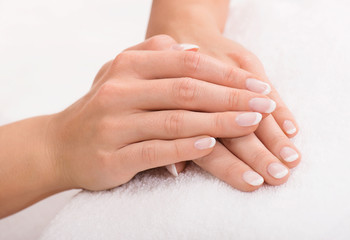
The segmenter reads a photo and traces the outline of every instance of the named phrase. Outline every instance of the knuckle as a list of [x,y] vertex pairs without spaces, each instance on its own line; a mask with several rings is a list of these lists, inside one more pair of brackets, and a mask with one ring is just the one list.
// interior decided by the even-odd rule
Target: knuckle
[[263,149],[257,149],[252,155],[251,162],[251,166],[260,166],[265,165],[271,161],[268,160],[271,160],[271,155],[267,150]]
[[128,92],[127,88],[121,84],[110,81],[106,81],[108,82],[103,83],[98,90],[97,94],[96,95],[96,99],[98,106],[104,107],[102,106],[107,106],[118,97],[123,96]]
[[190,78],[182,78],[182,79],[174,81],[173,86],[173,93],[175,97],[175,99],[181,102],[190,102],[194,100],[196,98],[198,89],[197,85],[194,79]]
[[238,161],[232,161],[224,170],[223,175],[224,179],[223,180],[225,181],[232,186],[233,186],[233,183],[236,182],[234,178],[238,177],[237,176],[237,172],[240,167],[240,165]]
[[274,137],[273,135],[273,139],[272,137],[270,141],[271,146],[279,146],[284,145],[290,142],[290,140],[284,135],[275,135]]
[[215,133],[215,135],[222,134],[225,130],[224,124],[225,122],[224,115],[220,113],[216,113],[215,115],[214,113],[213,119],[214,117],[213,122],[213,133]]
[[150,49],[154,49],[167,48],[165,47],[169,48],[170,46],[171,45],[176,43],[176,42],[171,36],[163,34],[159,34],[161,35],[152,36],[154,37],[149,38],[148,42],[150,46]]
[[175,159],[180,160],[184,159],[183,158],[183,155],[181,149],[182,149],[184,148],[180,146],[180,142],[175,140],[174,142],[173,140],[173,144],[174,154]]
[[175,111],[177,112],[170,113],[167,115],[164,121],[164,128],[167,134],[171,135],[172,136],[178,136],[183,126],[184,118],[184,112],[182,111]]
[[236,78],[238,74],[236,73],[238,72],[236,68],[232,67],[228,67],[224,69],[223,78],[224,78],[224,82],[226,83],[230,83],[234,82],[234,81]]
[[248,64],[252,64],[260,61],[259,60],[253,53],[252,53],[248,51],[247,51],[244,53],[239,55],[239,61],[243,64],[247,65]]
[[202,57],[200,53],[190,51],[188,52],[183,52],[183,63],[187,73],[190,74],[196,73],[200,64],[201,60],[202,62]]
[[155,166],[157,161],[156,143],[154,142],[149,142],[147,143],[143,143],[141,149],[141,157],[143,161],[148,165],[146,166]]
[[241,94],[239,90],[233,89],[228,89],[226,94],[225,103],[224,102],[225,106],[227,103],[229,107],[232,108],[237,108],[239,106],[239,102],[240,96]]
[[135,51],[126,51],[119,53],[112,61],[112,67],[116,69],[116,68],[119,69],[126,65],[129,65],[133,60],[135,57]]

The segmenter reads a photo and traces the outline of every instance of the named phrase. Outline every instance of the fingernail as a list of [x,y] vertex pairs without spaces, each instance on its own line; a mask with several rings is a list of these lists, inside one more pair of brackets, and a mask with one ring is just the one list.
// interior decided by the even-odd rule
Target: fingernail
[[267,98],[254,98],[249,101],[249,104],[252,110],[263,113],[270,113],[274,111],[276,107],[276,103],[272,100]]
[[261,185],[264,181],[264,180],[260,175],[253,171],[246,171],[243,175],[243,180],[249,184],[253,186],[257,186]]
[[184,43],[182,44],[178,44],[172,45],[171,49],[179,51],[192,51],[197,52],[199,50],[199,46],[198,46],[194,44],[188,44]]
[[286,133],[289,134],[294,134],[297,130],[295,126],[292,121],[288,120],[285,120],[283,124],[283,127]]
[[195,148],[202,150],[204,149],[208,149],[214,147],[216,143],[216,139],[212,137],[206,137],[208,138],[204,138],[197,140],[194,144]]
[[279,179],[285,177],[288,173],[289,172],[287,168],[283,165],[279,163],[272,163],[268,166],[268,170],[269,174],[275,178]]
[[246,86],[248,90],[258,93],[266,95],[270,93],[271,92],[271,88],[270,85],[262,81],[256,79],[250,78],[249,77],[246,81]]
[[254,112],[249,112],[240,114],[236,117],[236,121],[239,126],[252,126],[257,124],[261,121],[262,117],[262,114]]
[[178,175],[178,174],[175,164],[170,164],[172,165],[167,165],[166,168],[173,176],[177,177]]
[[280,156],[282,157],[284,161],[288,162],[292,162],[298,159],[299,158],[299,154],[292,148],[288,147],[283,147],[280,152]]

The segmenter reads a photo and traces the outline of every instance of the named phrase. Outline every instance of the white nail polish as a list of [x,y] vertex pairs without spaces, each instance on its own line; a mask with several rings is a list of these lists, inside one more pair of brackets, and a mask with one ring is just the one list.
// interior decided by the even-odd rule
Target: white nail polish
[[208,138],[204,138],[197,140],[194,144],[195,148],[199,149],[200,150],[208,149],[214,147],[216,143],[216,139],[212,137],[206,137]]
[[246,86],[248,90],[258,93],[266,95],[270,93],[271,91],[271,89],[270,85],[262,81],[252,78],[248,78],[246,81]]
[[253,126],[259,123],[262,119],[262,114],[254,112],[246,112],[248,113],[243,113],[238,115],[235,120],[236,120],[236,123],[240,126]]
[[285,120],[283,124],[283,128],[287,134],[294,134],[297,130],[297,129],[293,123],[293,122],[289,120]]
[[266,98],[254,98],[249,101],[249,105],[253,111],[255,111],[263,113],[270,113],[274,111],[276,107],[276,102],[270,99]]
[[199,50],[199,46],[198,46],[194,44],[191,44],[184,43],[180,44],[176,44],[171,47],[171,49],[181,51],[195,51],[195,52]]
[[243,175],[243,180],[249,184],[253,186],[258,186],[262,184],[263,184],[264,180],[259,174],[253,171],[246,171]]
[[292,148],[288,147],[283,147],[280,152],[280,155],[282,159],[286,162],[292,162],[298,159],[299,158],[299,154]]
[[288,173],[289,171],[284,165],[274,162],[276,163],[272,163],[268,166],[267,170],[270,175],[275,178],[278,179],[285,177]]
[[171,165],[167,165],[166,168],[173,176],[177,177],[178,175],[178,174],[175,164],[169,164]]

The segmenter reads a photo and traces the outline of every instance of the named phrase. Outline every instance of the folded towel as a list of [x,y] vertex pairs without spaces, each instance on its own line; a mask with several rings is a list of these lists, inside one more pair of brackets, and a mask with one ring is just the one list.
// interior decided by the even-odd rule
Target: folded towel
[[110,191],[98,192],[83,191],[73,198],[51,223],[42,236],[42,239],[294,239],[350,239],[350,172],[350,127],[349,123],[350,85],[350,37],[348,29],[350,25],[349,2],[340,0],[335,2],[314,0],[297,1],[293,0],[246,0],[233,2],[226,30],[227,36],[241,43],[260,57],[266,67],[268,75],[300,123],[301,131],[295,140],[303,155],[302,163],[293,170],[289,182],[279,187],[265,186],[253,193],[244,193],[236,190],[206,173],[192,163],[177,179],[172,176],[164,169],[150,170],[136,176],[131,182]]

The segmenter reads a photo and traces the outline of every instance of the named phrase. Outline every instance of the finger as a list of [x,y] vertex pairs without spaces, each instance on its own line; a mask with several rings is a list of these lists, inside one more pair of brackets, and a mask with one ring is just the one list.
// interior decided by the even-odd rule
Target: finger
[[148,169],[159,167],[196,158],[202,157],[210,153],[215,145],[216,139],[208,136],[198,136],[198,137],[179,139],[166,141],[164,140],[157,140],[145,141],[125,146],[117,151],[116,158],[120,160],[119,164],[126,166],[135,173]]
[[167,165],[166,168],[173,176],[177,177],[179,173],[183,171],[184,170],[186,166],[186,162],[184,161],[185,162],[181,162],[174,164]]
[[289,138],[294,137],[298,132],[299,127],[293,115],[281,98],[275,89],[271,92],[270,97],[273,99],[277,102],[277,106],[275,111],[273,114],[273,116],[278,125]]
[[133,73],[136,77],[143,79],[175,78],[184,77],[190,77],[225,86],[248,90],[266,95],[270,92],[270,86],[264,82],[258,80],[256,76],[239,68],[228,65],[212,57],[192,51],[125,51],[117,56],[114,60],[112,66],[114,66],[115,71],[119,71],[128,66],[128,70],[127,72],[129,75]]
[[254,74],[260,76],[260,80],[264,81],[271,86],[271,91],[269,97],[277,102],[277,107],[273,114],[273,116],[280,127],[288,137],[294,137],[297,133],[299,128],[297,123],[293,115],[281,98],[277,91],[273,86],[267,77],[263,66],[259,59],[252,54],[243,54],[240,56],[249,56],[247,57],[237,57],[241,68]]
[[274,120],[272,116],[269,116],[263,120],[255,133],[260,140],[270,151],[272,153],[278,158],[287,166],[290,168],[294,167],[298,165],[301,159],[301,154],[287,136],[283,132]]
[[250,134],[250,135],[238,138],[222,139],[223,144],[236,156],[248,165],[263,177],[268,184],[275,185],[279,185],[287,181],[289,174],[289,169],[281,163],[281,161],[272,154],[259,140],[254,134]]
[[254,111],[262,113],[270,113],[274,111],[276,104],[274,101],[261,94],[255,93],[245,90],[226,87],[190,78],[179,78],[177,79],[162,79],[150,81],[140,81],[135,88],[136,93],[138,97],[135,100],[134,105],[139,109],[148,110],[171,109],[186,109],[202,111]]
[[209,135],[215,137],[234,137],[247,135],[255,131],[262,118],[261,113],[249,112],[226,112],[212,113],[196,112],[181,110],[175,110],[173,111],[159,111],[136,113],[130,116],[126,121],[132,123],[133,127],[129,133],[128,140],[131,142],[135,142],[153,139],[167,139],[184,138],[202,135]]
[[172,48],[172,46],[178,43],[171,37],[167,35],[162,35],[157,35],[147,39],[143,42],[141,43],[126,49],[123,51],[140,50],[168,50]]
[[195,163],[208,172],[237,189],[243,191],[253,191],[259,188],[263,184],[264,180],[260,175],[250,168],[250,167],[235,156],[229,151],[220,143],[217,144],[212,153],[201,158],[194,160]]
[[189,44],[183,43],[181,44],[176,44],[171,46],[171,50],[182,51],[189,51],[198,52],[199,50],[199,46],[194,44]]

